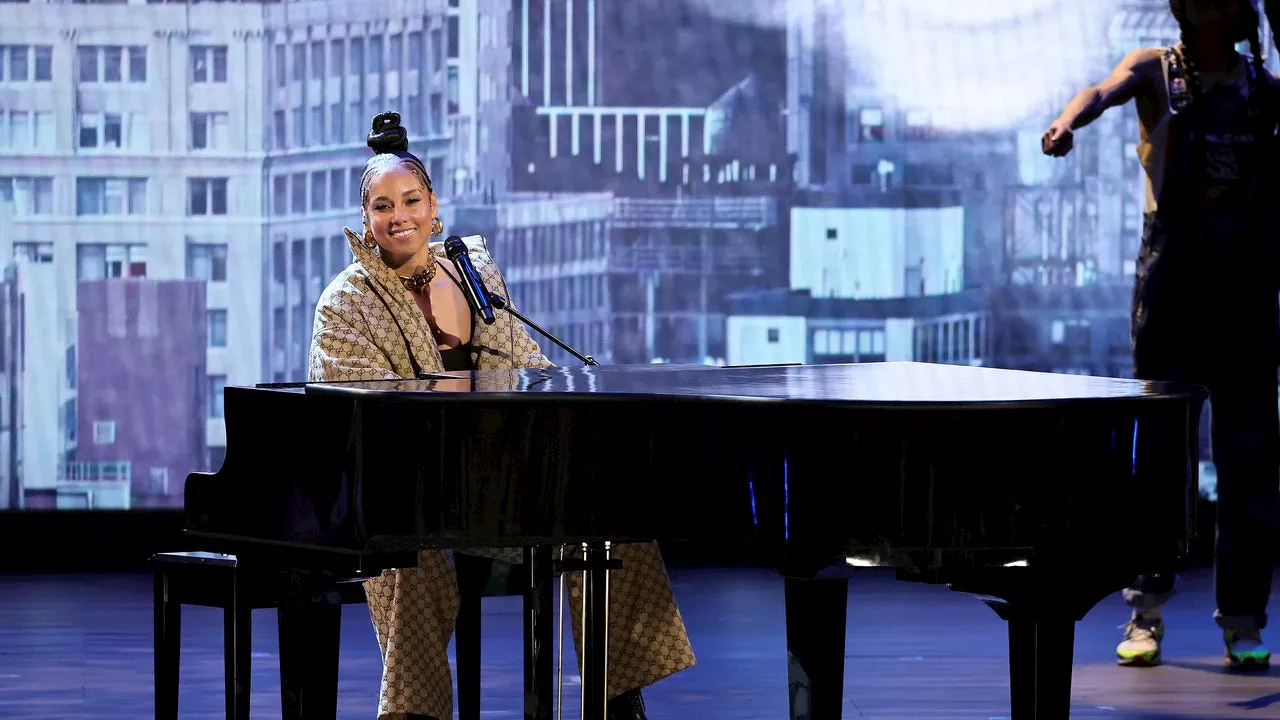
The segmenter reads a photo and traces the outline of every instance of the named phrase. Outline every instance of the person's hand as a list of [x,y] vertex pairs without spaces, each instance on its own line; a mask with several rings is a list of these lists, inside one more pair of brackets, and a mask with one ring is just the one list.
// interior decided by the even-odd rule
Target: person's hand
[[1054,157],[1062,157],[1068,154],[1073,148],[1073,132],[1067,124],[1056,121],[1042,137],[1042,151],[1047,155]]

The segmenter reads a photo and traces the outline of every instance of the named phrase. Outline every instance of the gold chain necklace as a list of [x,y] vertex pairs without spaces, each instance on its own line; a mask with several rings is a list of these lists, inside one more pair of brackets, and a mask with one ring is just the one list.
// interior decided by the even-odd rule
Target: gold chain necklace
[[398,276],[407,290],[411,292],[417,292],[428,286],[436,276],[437,264],[433,259],[428,267],[411,276]]

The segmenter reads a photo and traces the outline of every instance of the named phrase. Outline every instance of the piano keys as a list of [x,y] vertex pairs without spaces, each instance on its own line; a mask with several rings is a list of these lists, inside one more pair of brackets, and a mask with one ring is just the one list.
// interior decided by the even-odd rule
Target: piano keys
[[[943,584],[980,597],[1008,621],[1013,718],[1067,718],[1075,622],[1104,597],[1128,585],[1140,573],[1176,570],[1188,551],[1198,488],[1198,417],[1206,394],[1195,386],[916,363],[754,367],[602,366],[449,373],[425,379],[226,388],[227,456],[218,473],[189,475],[186,488],[186,529],[206,550],[258,554],[272,563],[367,574],[410,561],[418,548],[583,546],[592,562],[604,562],[609,542],[650,541],[746,551],[784,577],[792,717],[816,720],[841,717],[847,579],[861,566],[894,567],[902,580]],[[590,716],[603,718],[602,653],[588,641],[583,683]],[[1143,534],[1130,532],[1127,513],[1140,504],[1149,514]],[[600,631],[603,607],[593,602],[588,615]]]

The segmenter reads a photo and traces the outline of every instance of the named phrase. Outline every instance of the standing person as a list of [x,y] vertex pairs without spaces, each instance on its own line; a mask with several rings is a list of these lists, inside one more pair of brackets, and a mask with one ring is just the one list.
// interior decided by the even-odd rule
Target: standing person
[[[1106,80],[1079,93],[1042,137],[1043,152],[1059,158],[1072,150],[1073,131],[1091,123],[1107,109],[1136,101],[1140,130],[1138,154],[1146,175],[1146,202],[1141,250],[1137,259],[1131,322],[1135,376],[1142,379],[1191,382],[1208,388],[1212,410],[1211,448],[1218,475],[1217,534],[1215,548],[1216,623],[1223,629],[1226,666],[1233,669],[1268,668],[1270,655],[1261,638],[1273,573],[1280,484],[1280,422],[1277,415],[1277,289],[1269,207],[1277,199],[1269,175],[1276,130],[1276,78],[1262,66],[1259,35],[1260,13],[1253,0],[1169,0],[1183,37],[1174,48],[1142,48],[1127,55]],[[1133,611],[1116,654],[1121,665],[1158,665],[1164,629],[1161,606],[1174,593],[1174,575],[1141,576],[1123,595]],[[1134,507],[1133,533],[1142,533],[1144,508]],[[1237,43],[1248,41],[1252,56],[1237,53]]]

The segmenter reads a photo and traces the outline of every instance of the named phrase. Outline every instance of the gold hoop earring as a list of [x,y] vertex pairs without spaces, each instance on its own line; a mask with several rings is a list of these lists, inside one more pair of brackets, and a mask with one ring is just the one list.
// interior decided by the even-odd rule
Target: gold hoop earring
[[372,251],[377,249],[378,247],[371,231],[366,231],[365,235],[361,238],[360,243],[365,249]]
[[441,235],[444,230],[444,223],[438,216],[433,219],[431,235],[434,237]]

